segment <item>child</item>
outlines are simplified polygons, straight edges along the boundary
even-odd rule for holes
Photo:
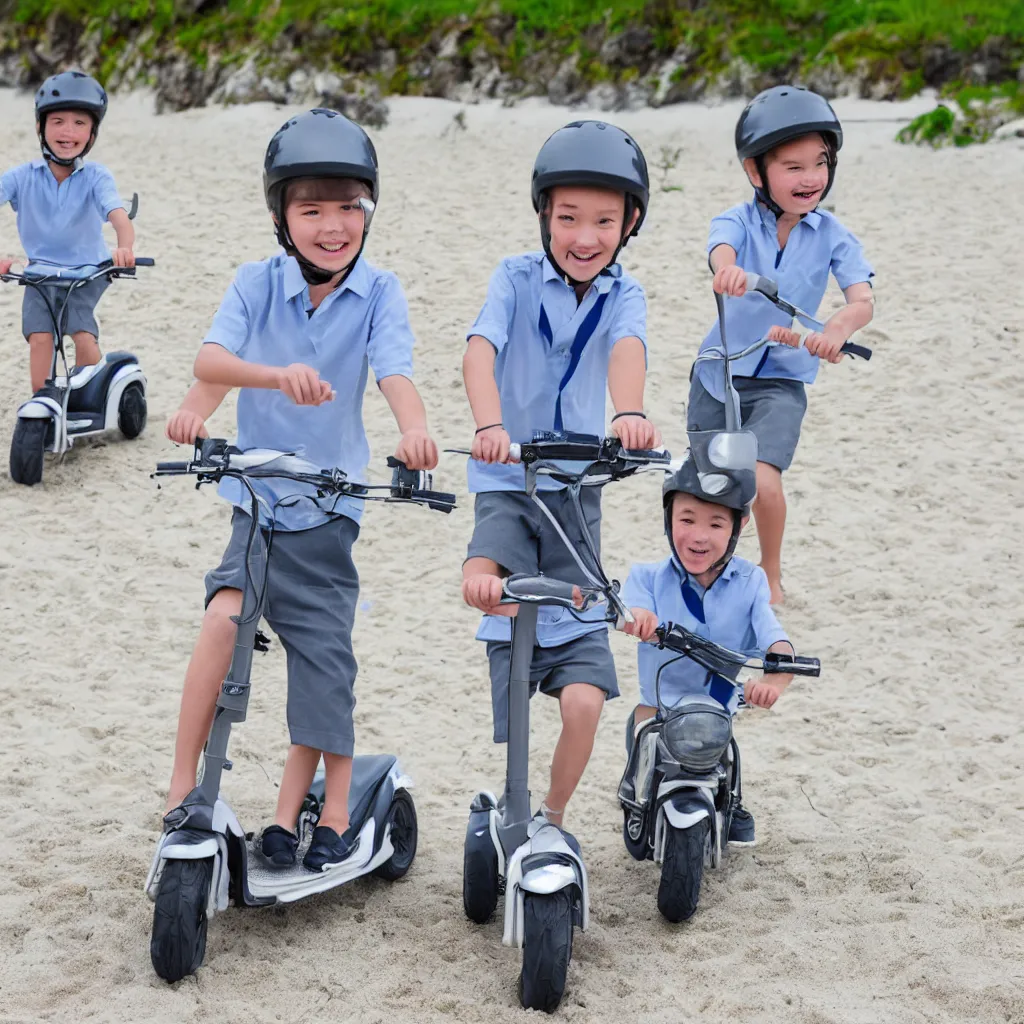
[[[807,336],[805,348],[769,346],[733,364],[734,382],[740,394],[743,426],[755,434],[758,442],[757,495],[753,508],[761,551],[761,565],[767,575],[773,604],[782,604],[781,551],[786,512],[781,476],[792,462],[806,405],[805,385],[815,380],[819,359],[840,362],[842,345],[873,318],[871,270],[856,239],[831,213],[817,209],[832,185],[842,138],[842,127],[827,100],[805,89],[786,85],[763,91],[742,112],[736,128],[736,150],[755,192],[754,199],[713,218],[708,245],[714,291],[736,297],[745,295],[747,270],[778,280],[780,295],[803,309],[815,312],[824,294],[830,269],[843,291],[848,305],[830,318],[822,332]],[[727,302],[727,338],[730,351],[740,351],[763,337],[797,347],[800,335],[790,329],[792,322],[765,300],[754,295],[741,302]],[[687,422],[688,431],[705,431],[725,427],[724,396],[720,363],[702,361],[692,375]],[[701,346],[701,351],[720,343],[717,319]]]
[[[29,261],[66,266],[99,265],[112,259],[115,266],[134,267],[134,231],[109,169],[83,159],[93,146],[107,108],[107,95],[97,81],[78,71],[66,71],[48,78],[35,95],[35,114],[43,158],[8,170],[0,179],[0,205],[8,201],[17,214],[18,233]],[[43,297],[37,288],[24,288],[22,330],[30,346],[30,375],[33,394],[39,390],[50,375],[54,345],[52,321]],[[77,367],[99,363],[98,326],[93,310],[110,282],[102,277],[72,291],[68,305],[67,330],[74,342]],[[117,247],[111,255],[102,237],[103,221],[109,221],[117,235]],[[13,259],[0,259],[0,275],[9,272]],[[56,288],[48,296],[51,307],[56,303]]]
[[[677,471],[667,478],[663,487],[664,524],[671,555],[659,563],[633,565],[621,594],[636,621],[624,629],[643,640],[651,639],[658,624],[671,621],[731,650],[762,655],[767,651],[794,653],[770,606],[770,593],[764,570],[733,554],[743,525],[747,522],[755,489],[754,472],[734,472],[729,487],[714,495],[705,493],[692,458],[688,456]],[[713,675],[694,662],[648,644],[639,647],[638,664],[641,700],[633,714],[634,727],[657,714],[655,675],[664,662],[673,661],[660,676],[661,702],[670,708],[688,693],[708,693],[733,713],[738,705],[739,690],[729,681]],[[770,709],[793,678],[788,674],[777,674],[745,687],[746,703]],[[735,809],[728,839],[732,845],[754,845],[755,835],[753,816],[740,805]]]
[[[610,429],[630,448],[649,448],[658,443],[658,433],[642,412],[646,364],[646,307],[643,289],[615,262],[621,248],[639,229],[649,203],[647,163],[635,141],[622,130],[598,121],[571,122],[547,139],[534,164],[532,191],[544,251],[506,258],[493,273],[484,307],[470,330],[463,365],[466,388],[477,428],[468,469],[469,489],[475,493],[475,528],[463,568],[463,598],[486,615],[476,637],[488,642],[495,742],[507,742],[511,623],[502,617],[515,613],[499,605],[503,577],[516,572],[543,572],[557,579],[583,582],[574,560],[549,522],[525,492],[524,468],[507,464],[510,441],[531,441],[535,430],[566,430],[597,435],[605,434],[605,390],[609,389],[615,410]],[[550,787],[540,811],[557,826],[589,760],[603,702],[619,694],[604,622],[580,623],[561,609],[540,608],[531,677],[543,692],[558,696],[563,729],[552,759]],[[564,487],[543,476],[537,483],[542,499],[575,543],[582,543]],[[590,487],[581,498],[595,546],[599,544],[600,492]]]
[[[342,468],[352,480],[361,480],[370,456],[360,408],[369,364],[403,434],[394,454],[412,468],[433,468],[438,452],[427,431],[424,407],[411,380],[413,340],[403,291],[394,275],[374,268],[361,256],[378,196],[378,171],[375,150],[364,130],[333,110],[316,109],[290,119],[272,138],[265,157],[264,190],[283,253],[239,268],[194,364],[198,381],[168,425],[168,437],[182,444],[206,434],[204,423],[231,387],[239,387],[237,445],[299,451],[319,466]],[[348,799],[354,743],[352,717],[356,668],[350,637],[358,594],[358,578],[351,552],[358,535],[363,502],[347,497],[332,516],[314,500],[312,487],[309,499],[276,507],[273,553],[269,565],[267,619],[287,651],[289,748],[274,824],[262,834],[262,852],[276,866],[294,865],[298,843],[294,825],[322,753],[326,768],[326,802],[303,864],[313,871],[343,862],[356,839],[348,833]],[[220,493],[234,504],[231,536],[220,566],[206,576],[206,614],[185,680],[167,809],[173,809],[194,788],[198,758],[210,727],[219,688],[229,667],[246,574],[245,552],[250,503],[238,481],[225,480]],[[302,489],[292,481],[251,481],[270,505]]]

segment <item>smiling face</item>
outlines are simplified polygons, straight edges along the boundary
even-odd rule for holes
[[[828,151],[821,135],[814,133],[781,145],[766,155],[765,164],[769,194],[785,213],[799,216],[813,211],[820,202],[829,178]],[[754,159],[746,159],[744,165],[751,182],[757,187],[763,186]]]
[[[52,153],[61,158],[71,160],[80,155],[89,143],[94,129],[93,117],[89,113],[79,110],[57,110],[47,114],[45,120],[45,141]]]
[[[724,555],[731,539],[734,519],[732,510],[723,506],[706,502],[688,494],[678,492],[674,495],[670,522],[673,547],[685,570],[704,584],[703,578]]]
[[[551,190],[546,209],[541,215],[549,218],[552,254],[559,269],[575,280],[587,282],[592,280],[610,264],[626,233],[624,226],[625,199],[623,193],[596,188],[559,186]],[[640,212],[634,211],[629,228],[631,229]]]
[[[295,247],[306,260],[323,270],[338,274],[357,257],[363,239],[365,213],[359,199],[369,199],[370,191],[364,183],[351,179],[307,179],[288,184],[285,201],[285,215],[288,232]]]

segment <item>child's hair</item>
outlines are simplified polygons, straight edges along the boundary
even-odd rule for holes
[[[351,202],[359,198],[371,199],[372,192],[368,184],[356,178],[343,178],[325,177],[323,178],[303,178],[288,182],[285,189],[284,208],[295,202]]]
[[[759,166],[759,170],[763,176],[762,164],[775,157],[778,150],[784,146],[816,134],[820,138],[825,148],[827,160],[830,167],[834,167],[837,162],[837,148],[835,136],[829,132],[812,131],[803,135],[782,141],[770,149],[761,157],[755,158]]]

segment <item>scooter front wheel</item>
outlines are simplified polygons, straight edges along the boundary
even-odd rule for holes
[[[374,870],[374,874],[389,881],[395,881],[402,877],[409,871],[416,854],[418,837],[418,823],[413,799],[407,790],[400,789],[395,792],[385,823],[390,829],[390,838],[394,851],[391,857]]]
[[[51,426],[52,420],[18,417],[11,441],[10,458],[10,473],[12,480],[16,483],[30,486],[41,482],[43,474],[44,456],[48,430]]]
[[[710,826],[709,820],[705,818],[690,826],[682,829],[670,828],[667,831],[658,896],[658,907],[663,916],[672,923],[678,923],[692,917],[697,908]]]
[[[166,860],[156,896],[151,944],[151,959],[157,975],[169,983],[176,982],[198,970],[204,958],[208,927],[207,908],[212,876],[213,858],[194,860]]]
[[[572,891],[568,888],[549,894],[524,894],[523,945],[523,957],[519,988],[520,1000],[523,1007],[553,1013],[558,1006],[564,993],[572,951],[574,916]]]
[[[126,386],[119,400],[118,413],[118,428],[126,439],[133,439],[139,436],[145,427],[147,420],[147,404],[144,389],[139,381],[133,381]]]

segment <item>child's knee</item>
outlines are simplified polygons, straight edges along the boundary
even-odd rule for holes
[[[606,693],[598,687],[588,683],[575,683],[563,687],[559,692],[559,699],[561,716],[564,725],[571,728],[596,728],[602,710],[606,699]]]
[[[768,463],[758,462],[756,468],[757,499],[766,498],[770,499],[783,497],[782,473],[778,468]]]
[[[48,333],[33,333],[28,336],[27,341],[31,348],[36,349],[42,349],[48,351],[53,347],[53,335]]]
[[[241,590],[233,588],[222,588],[213,597],[207,606],[204,618],[204,627],[232,641],[237,630],[237,625],[233,618],[240,615],[242,608],[243,595]]]

